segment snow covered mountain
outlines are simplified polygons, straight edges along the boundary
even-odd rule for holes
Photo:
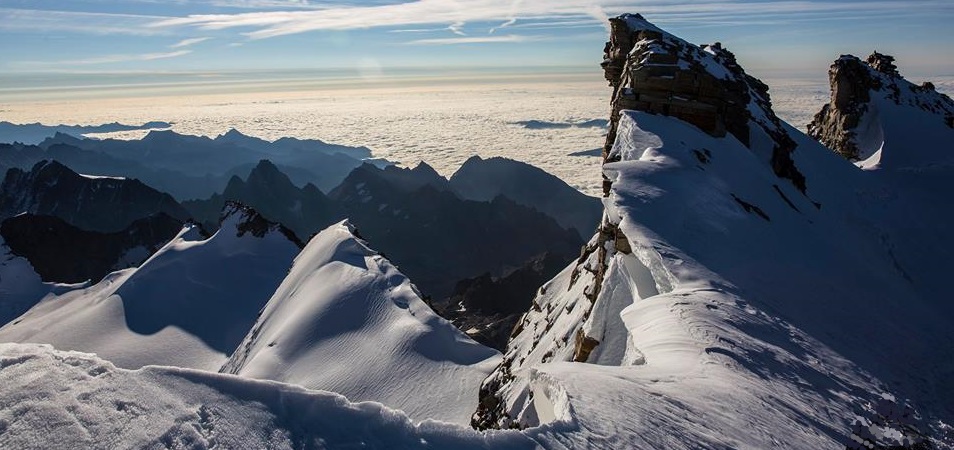
[[[352,401],[373,400],[402,410],[415,419],[427,418],[466,424],[477,402],[477,386],[501,359],[498,353],[471,340],[449,323],[432,312],[410,281],[385,258],[367,247],[346,221],[325,229],[314,237],[296,259],[292,269],[264,308],[257,322],[223,368],[224,372],[297,384],[308,388],[332,391],[344,395]]]
[[[51,286],[44,283],[41,278],[34,270],[29,261],[25,258],[12,253],[0,235],[0,323],[5,324],[12,321],[28,310],[37,303],[47,294],[51,291]]]
[[[47,297],[18,319],[0,328],[0,342],[30,342],[51,344],[59,349],[93,352],[122,367],[137,368],[152,364],[218,370],[255,322],[257,314],[284,278],[301,245],[290,231],[278,225],[267,222],[253,210],[231,203],[224,213],[220,230],[210,238],[203,238],[196,226],[187,226],[170,242],[139,267],[114,272],[95,285]]]
[[[499,353],[473,341],[430,310],[410,281],[382,256],[368,248],[347,223],[336,224],[315,236],[300,254],[301,243],[290,230],[270,222],[250,208],[228,202],[219,231],[204,239],[196,226],[188,226],[140,267],[114,272],[95,285],[60,289],[59,294],[47,295],[51,288],[35,279],[22,258],[8,257],[0,268],[0,288],[16,296],[16,302],[0,301],[11,321],[0,329],[0,342],[48,343],[59,349],[93,352],[121,367],[134,369],[148,365],[164,365],[231,372],[250,377],[280,381],[341,393],[353,400],[374,400],[403,410],[414,418],[466,423],[476,405],[478,386],[500,360]]]
[[[121,370],[98,357],[25,344],[0,344],[0,446],[50,448],[75,446],[365,448],[644,448],[687,449],[954,448],[954,326],[954,307],[946,280],[954,266],[949,151],[946,110],[924,111],[927,86],[904,102],[877,101],[857,110],[879,112],[857,122],[881,129],[880,139],[868,139],[830,106],[819,117],[822,141],[851,142],[874,164],[856,164],[782,121],[773,112],[767,86],[747,74],[722,45],[696,46],[660,29],[636,14],[613,18],[603,68],[613,92],[603,166],[604,210],[600,226],[578,259],[541,287],[517,324],[504,356],[478,389],[476,384],[498,358],[433,314],[406,277],[341,223],[317,234],[300,254],[292,234],[246,209],[234,209],[217,234],[204,241],[188,229],[139,268],[114,273],[93,287],[49,295],[23,316],[0,329],[0,341],[35,341],[95,352],[125,368],[160,363],[232,372],[242,376],[166,367]],[[434,179],[426,168],[381,170],[362,166],[328,197],[342,201],[376,233],[403,244],[411,257],[428,244],[442,251],[432,265],[449,265],[452,258],[479,258],[517,239],[561,247],[563,233],[543,233],[523,206],[498,196],[500,216],[421,179]],[[442,232],[485,230],[496,220],[502,236],[471,252],[444,245]],[[23,258],[0,259],[0,289],[52,289],[24,272]],[[407,412],[286,384],[281,381],[343,392],[351,399],[372,399]],[[483,433],[430,419],[463,422],[476,401],[471,423]],[[835,86],[877,97],[865,83]],[[884,74],[889,61],[878,57],[869,68]],[[900,129],[921,139],[906,148]],[[405,220],[381,224],[382,212]],[[244,321],[244,339],[229,326]]]
[[[941,233],[952,213],[944,194],[951,192],[949,171],[946,189],[863,171],[775,117],[764,85],[743,72],[729,52],[717,45],[697,47],[663,31],[635,14],[611,19],[612,31],[603,68],[614,89],[610,130],[604,150],[605,212],[603,223],[584,255],[541,289],[531,309],[518,324],[503,361],[483,385],[474,426],[486,428],[573,423],[558,440],[571,446],[650,448],[844,448],[924,444],[950,448],[954,395],[947,381],[954,372],[954,316],[949,293],[930,283],[919,284],[917,271],[935,275],[952,269],[950,233]],[[922,217],[947,219],[938,222],[911,220]]]
[[[926,168],[930,166],[954,164],[954,149],[950,144],[954,136],[954,101],[949,97],[936,91],[930,82],[918,86],[905,80],[900,74],[893,57],[874,52],[864,61],[851,55],[844,55],[834,62],[829,71],[831,87],[831,101],[822,108],[809,126],[809,134],[863,168],[883,167],[888,169],[909,168]]]

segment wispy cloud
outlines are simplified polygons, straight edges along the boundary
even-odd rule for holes
[[[184,39],[168,47],[173,49],[188,47],[205,41],[211,39],[208,37],[201,37],[197,38],[190,38]]]
[[[54,66],[61,67],[77,65],[91,65],[108,64],[138,61],[148,61],[172,58],[186,55],[193,52],[190,50],[177,50],[179,51],[152,53],[130,54],[116,54],[70,60],[50,61],[24,61],[17,64],[24,67],[40,68]]]
[[[509,43],[526,42],[543,40],[544,38],[536,36],[512,35],[506,35],[504,36],[487,36],[465,37],[442,38],[422,39],[410,41],[405,44],[410,45],[446,45],[465,44],[488,43]]]
[[[170,19],[168,17],[144,15],[38,10],[28,9],[0,8],[0,30],[38,32],[60,32],[64,31],[108,35],[114,34],[137,35],[150,35],[165,34],[169,31],[158,27],[148,26],[158,21]]]
[[[951,10],[950,0],[864,1],[841,2],[801,0],[759,2],[739,0],[705,1],[674,0],[635,4],[630,0],[564,0],[557,2],[546,0],[415,0],[407,2],[365,5],[327,5],[323,9],[311,10],[254,12],[231,14],[204,14],[157,21],[153,28],[191,26],[213,30],[239,27],[253,29],[245,33],[252,39],[259,39],[318,30],[338,30],[389,27],[412,27],[444,25],[453,32],[460,32],[463,24],[477,22],[500,22],[499,26],[487,28],[495,31],[515,24],[519,20],[544,20],[567,21],[594,20],[605,25],[606,16],[629,11],[637,11],[650,16],[664,17],[671,22],[704,23],[708,20],[725,20],[728,16],[741,20],[748,18],[795,18],[810,14],[838,14],[847,18],[859,11],[927,11],[940,9]]]
[[[463,30],[464,22],[455,22],[450,25],[446,28],[449,30],[453,33],[460,36],[466,36],[466,34]]]

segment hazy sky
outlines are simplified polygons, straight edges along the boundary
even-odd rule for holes
[[[723,0],[719,1],[513,0],[205,0],[0,0],[0,73],[67,72],[208,72],[240,70],[343,69],[346,73],[389,74],[408,67],[446,72],[505,67],[538,70],[540,66],[596,68],[606,36],[605,17],[625,12],[641,12],[647,19],[695,43],[720,41],[736,54],[749,72],[764,76],[820,74],[841,53],[864,54],[874,50],[896,55],[903,72],[913,76],[954,75],[954,0],[867,1],[863,0],[791,1]]]

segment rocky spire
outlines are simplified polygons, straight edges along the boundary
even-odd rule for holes
[[[767,85],[745,73],[733,54],[719,43],[701,46],[691,44],[660,29],[637,14],[627,14],[610,19],[611,29],[610,39],[604,47],[603,75],[614,88],[610,126],[603,152],[605,162],[616,161],[619,155],[611,155],[620,111],[628,109],[675,117],[698,127],[712,136],[721,137],[730,134],[752,149],[751,136],[758,129],[768,135],[774,146],[770,149],[772,169],[779,177],[789,179],[801,192],[805,190],[805,179],[795,166],[791,156],[796,146],[772,110]],[[604,194],[609,193],[609,182],[604,180]]]
[[[829,70],[831,93],[830,102],[819,111],[808,126],[808,134],[847,159],[857,161],[866,159],[881,147],[882,142],[877,139],[864,139],[858,134],[866,129],[877,129],[879,124],[873,123],[863,126],[866,120],[875,121],[880,119],[874,99],[883,100],[888,104],[915,108],[933,113],[949,127],[954,127],[954,103],[949,96],[936,92],[933,83],[925,83],[919,86],[906,81],[900,74],[892,56],[874,52],[864,60],[852,55],[843,55],[832,64]]]

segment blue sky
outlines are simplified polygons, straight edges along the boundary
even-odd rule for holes
[[[306,0],[0,0],[0,71],[8,74],[48,72],[69,73],[154,73],[338,69],[342,73],[393,74],[409,68],[439,73],[507,68],[518,70],[594,70],[606,37],[605,17],[625,12],[639,12],[665,29],[698,44],[719,41],[735,52],[748,71],[763,76],[821,74],[840,53],[866,54],[874,49],[897,56],[903,73],[914,76],[954,75],[954,0],[864,1],[860,0],[798,1],[713,0],[691,1],[542,0],[337,0],[331,2]]]

